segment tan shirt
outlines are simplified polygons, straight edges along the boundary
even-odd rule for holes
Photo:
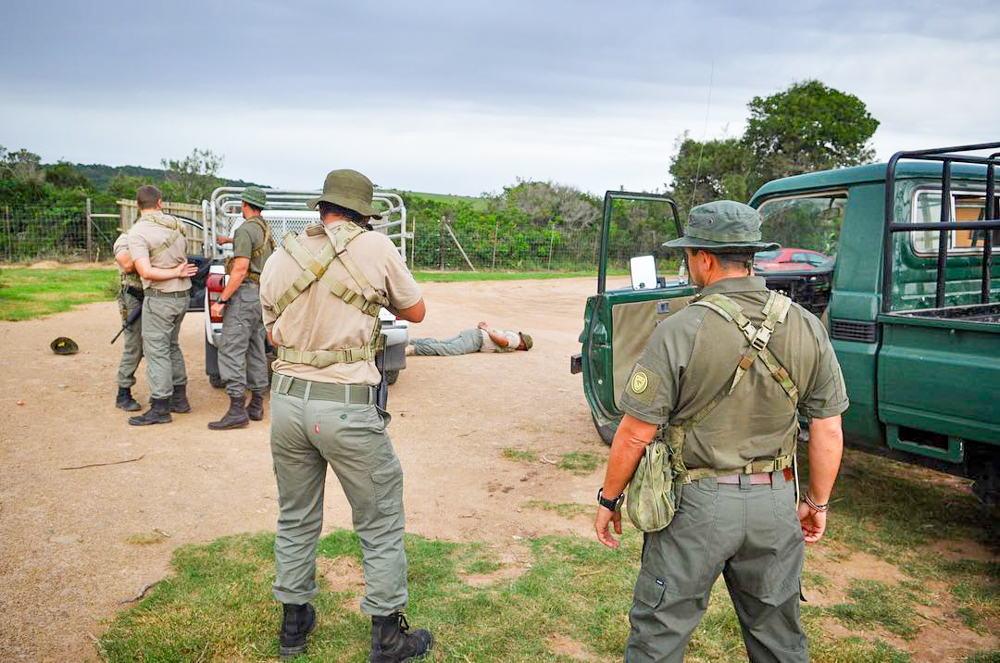
[[[483,339],[482,345],[479,352],[510,352],[516,350],[522,340],[517,332],[505,330],[494,330],[494,332],[504,336],[507,340],[509,344],[505,347],[501,347],[494,342],[487,331],[479,330]]]
[[[684,439],[683,460],[689,468],[708,467],[720,470],[738,469],[757,458],[771,458],[792,451],[799,412],[809,418],[823,418],[843,413],[849,405],[841,370],[827,333],[818,318],[794,303],[783,324],[778,324],[767,346],[777,361],[785,367],[800,392],[797,410],[760,360],[756,360],[732,394],[726,397],[702,422],[694,426]],[[660,425],[688,420],[704,408],[731,379],[748,343],[738,327],[708,308],[690,305],[659,323],[638,361],[622,397],[623,411],[641,420]],[[723,279],[702,290],[700,297],[720,292],[739,304],[756,327],[764,321],[761,311],[769,295],[762,277]],[[632,379],[642,370],[645,379]]]
[[[134,271],[126,273],[120,264],[116,263],[122,283],[126,285],[142,289],[142,285],[138,273]],[[128,252],[128,237],[127,233],[121,233],[113,245],[113,253],[116,258],[123,252]]]
[[[299,350],[336,350],[363,346],[369,343],[376,320],[333,295],[323,284],[315,282],[283,311],[279,317],[274,314],[274,305],[304,271],[284,248],[278,248],[265,264],[261,278],[260,294],[264,324],[271,333],[275,344]],[[362,273],[375,289],[383,291],[396,310],[412,307],[421,300],[421,292],[392,241],[379,232],[364,232],[349,243],[346,250]],[[335,364],[322,368],[278,360],[272,366],[274,371],[284,375],[325,383],[374,385],[380,382],[381,377],[373,361]],[[315,256],[330,241],[320,225],[313,224],[297,237],[306,250]],[[360,288],[339,260],[335,260],[329,267],[336,279],[360,292]]]
[[[186,261],[186,241],[180,221],[159,211],[140,217],[139,221],[131,227],[128,233],[128,249],[134,262],[142,258],[149,258],[151,267],[168,269],[175,268]],[[151,288],[165,292],[176,292],[190,289],[192,283],[188,277],[155,281],[142,278],[143,289]],[[182,232],[165,248],[151,258],[151,254],[163,246],[174,233],[174,227]]]

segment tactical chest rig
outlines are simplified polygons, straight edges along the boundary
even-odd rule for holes
[[[250,262],[264,254],[265,247],[269,247],[271,253],[275,250],[275,243],[269,225],[259,216],[253,216],[245,222],[250,223],[254,223],[264,231],[264,239],[259,247],[252,250],[249,258]],[[260,274],[249,270],[249,268],[243,280],[259,284],[260,279]],[[227,274],[231,273],[231,270],[234,259],[231,257],[226,259],[224,268]]]
[[[169,248],[176,242],[178,238],[185,237],[183,230],[178,220],[175,218],[157,214],[158,215],[149,215],[146,219],[160,226],[171,230],[171,232],[162,244],[149,252],[149,256],[150,260]],[[171,223],[167,221],[168,218],[173,222]]]
[[[318,282],[336,297],[375,319],[371,336],[367,346],[332,350],[308,350],[278,346],[277,357],[283,361],[309,365],[320,368],[339,363],[351,363],[374,360],[384,341],[381,332],[380,309],[389,304],[387,297],[381,292],[374,289],[346,251],[347,245],[366,230],[352,223],[345,223],[332,231],[332,237],[328,236],[329,241],[315,257],[301,244],[293,233],[286,234],[282,240],[282,246],[303,269],[302,273],[274,305],[274,312],[279,317],[297,297]],[[335,278],[330,266],[336,261],[343,265],[361,291],[356,290]]]
[[[746,474],[775,472],[793,467],[795,443],[793,438],[791,452],[771,459],[754,460],[739,470],[706,468],[686,469],[682,456],[685,436],[694,426],[705,419],[737,386],[756,360],[760,359],[788,397],[793,409],[797,407],[799,392],[788,373],[766,347],[776,326],[784,322],[791,304],[788,297],[772,291],[762,311],[765,318],[760,328],[756,328],[736,302],[723,294],[713,294],[691,302],[690,306],[703,306],[736,325],[749,343],[738,364],[731,382],[724,386],[708,404],[686,421],[676,420],[658,429],[653,441],[647,448],[628,487],[627,513],[638,529],[648,532],[660,531],[668,525],[680,503],[683,484],[700,479],[727,475],[739,472]]]

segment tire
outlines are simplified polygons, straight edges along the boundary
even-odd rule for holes
[[[596,430],[600,438],[607,446],[611,446],[617,429],[617,422],[614,424],[600,425],[592,413],[592,420]]]
[[[399,376],[399,370],[386,370],[385,375],[386,381],[389,386],[395,384]]]

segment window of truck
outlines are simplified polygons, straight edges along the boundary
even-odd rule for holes
[[[975,221],[984,219],[985,205],[985,194],[973,192],[956,192],[950,196],[951,210],[951,218],[956,221]],[[919,189],[914,194],[911,218],[911,223],[931,223],[941,221],[941,191],[934,189]],[[948,255],[957,255],[981,253],[984,241],[984,230],[953,230],[948,235]],[[914,253],[921,257],[936,257],[938,252],[939,231],[935,231],[911,232],[911,247]],[[994,229],[993,242],[995,247],[1000,240],[1000,231]]]
[[[791,197],[774,198],[764,201],[759,207],[762,220],[762,235],[765,240],[778,242],[784,247],[791,247],[811,250],[828,255],[836,254],[847,198],[847,191],[834,191]]]

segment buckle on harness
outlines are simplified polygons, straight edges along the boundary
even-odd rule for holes
[[[753,347],[759,351],[764,349],[769,341],[772,332],[765,327],[761,327],[754,336],[750,342]]]

